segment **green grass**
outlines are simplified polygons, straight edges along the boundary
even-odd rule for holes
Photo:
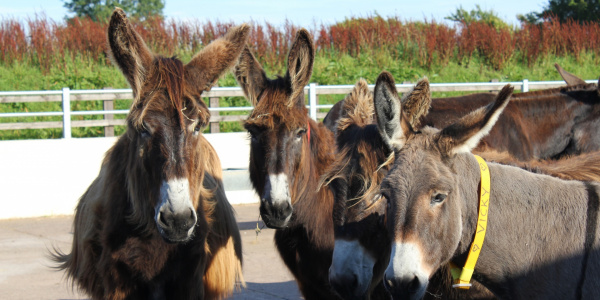
[[[398,84],[406,81],[415,82],[426,75],[432,83],[475,82],[487,82],[495,78],[502,82],[526,80],[535,81],[562,80],[554,67],[555,62],[559,63],[562,67],[583,79],[596,79],[600,73],[597,68],[599,57],[594,53],[583,53],[577,61],[573,56],[561,57],[551,56],[540,59],[530,68],[520,60],[517,52],[502,70],[496,70],[486,64],[484,60],[476,56],[471,57],[469,64],[459,64],[452,59],[444,66],[433,65],[429,68],[424,67],[414,61],[409,62],[398,59],[383,51],[359,54],[356,58],[325,51],[317,53],[311,82],[315,82],[321,85],[354,84],[360,77],[372,84],[382,70],[390,71]],[[43,72],[35,62],[14,62],[9,65],[0,65],[0,91],[59,90],[66,87],[74,89],[128,88],[127,82],[116,67],[109,64],[104,60],[96,61],[83,57],[75,56],[74,60],[58,58],[49,70]],[[37,130],[10,130],[0,131],[0,140],[21,139],[62,138],[62,128]],[[49,103],[0,103],[0,112],[20,112],[61,111],[61,102]],[[73,136],[78,137],[104,136],[103,127],[72,128]],[[72,103],[71,110],[102,110],[102,101],[79,101]],[[222,97],[220,101],[220,107],[251,106],[244,97]],[[61,117],[31,117],[29,118],[1,118],[0,122],[60,121]],[[220,127],[221,132],[243,131],[240,122],[221,122]],[[345,95],[323,95],[319,97],[320,104],[332,104],[344,98]],[[219,81],[219,86],[237,86],[234,77],[230,72]],[[280,67],[267,68],[268,76],[282,75],[285,70]],[[116,101],[114,109],[127,109],[132,101]],[[100,119],[104,116],[73,116],[73,120]],[[435,93],[434,97],[454,96],[462,93]],[[182,53],[177,55],[185,62],[189,60],[192,54]],[[124,126],[116,126],[115,134],[121,134],[124,130]],[[246,114],[246,112],[221,112],[222,115]],[[126,117],[121,115],[115,118]]]

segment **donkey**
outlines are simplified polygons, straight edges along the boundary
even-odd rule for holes
[[[230,29],[226,35],[208,45],[185,65],[176,58],[167,58],[151,53],[122,10],[118,8],[112,14],[108,29],[108,39],[113,60],[121,70],[133,90],[134,101],[127,119],[127,130],[106,154],[100,173],[80,199],[75,212],[73,244],[69,255],[54,249],[54,259],[77,287],[95,299],[220,299],[232,294],[237,282],[244,282],[241,271],[242,259],[241,241],[233,209],[227,200],[223,189],[220,161],[215,151],[200,132],[209,122],[210,113],[201,98],[202,92],[210,89],[220,76],[235,64],[248,38],[249,26],[243,25]]]
[[[500,117],[498,123],[482,141],[479,149],[492,148],[501,152],[507,152],[518,160],[525,161],[536,159],[558,158],[568,155],[574,155],[600,150],[600,137],[596,134],[600,129],[600,92],[597,84],[583,84],[530,92],[514,94],[504,113]],[[439,98],[433,100],[429,114],[422,118],[421,123],[435,128],[444,128],[469,112],[485,105],[494,99],[494,93],[478,93],[459,97]]]
[[[333,211],[335,243],[334,253],[329,275],[332,286],[347,299],[353,297],[361,298],[368,286],[381,282],[384,269],[387,264],[391,247],[383,220],[386,204],[379,195],[379,186],[391,166],[390,161],[392,151],[385,145],[374,122],[373,97],[364,80],[359,80],[354,89],[343,101],[337,102],[343,104],[336,131],[337,154],[335,160],[322,177],[322,183],[330,187],[334,196],[334,207]],[[588,180],[600,181],[600,152],[586,153],[579,156],[558,160],[521,162],[506,154],[487,149],[479,154],[488,160],[514,165],[524,169],[565,179]],[[437,284],[430,284],[425,297],[464,298],[488,298],[492,295],[483,291],[475,281],[474,288],[467,292],[450,288],[451,283],[444,270],[436,273]],[[428,110],[430,96],[427,81],[420,81],[412,92],[406,94],[402,101],[403,112],[412,111],[411,127],[419,129],[418,119]]]
[[[385,205],[378,193],[380,183],[388,170],[390,153],[380,136],[373,118],[373,98],[365,80],[361,79],[343,101],[338,102],[343,104],[337,124],[336,137],[338,152],[335,160],[322,177],[321,185],[331,188],[334,196],[334,204],[333,213],[335,244],[332,262],[329,272],[329,280],[336,292],[346,299],[367,299],[368,291],[382,282],[384,271],[387,265],[391,247],[383,221]],[[429,286],[426,298],[436,299],[442,297],[446,299],[488,299],[495,298],[489,291],[477,283],[470,292],[460,292],[451,288],[451,282],[445,277],[446,269],[436,273],[435,282]],[[428,82],[422,80],[403,100],[403,108],[411,111],[417,116],[424,114],[429,108],[429,103],[422,103],[416,100],[421,97],[429,97]],[[411,121],[411,126],[418,127],[418,117]]]
[[[494,102],[467,115],[441,130],[425,127],[418,131],[411,127],[409,121],[413,116],[403,112],[392,81],[388,76],[379,76],[374,94],[376,117],[380,134],[383,140],[395,153],[393,166],[382,182],[380,192],[386,203],[385,222],[392,245],[390,260],[384,275],[384,284],[394,298],[420,299],[424,295],[431,275],[442,266],[452,262],[460,267],[464,264],[476,230],[481,230],[483,225],[477,221],[479,202],[480,164],[470,152],[491,129],[509,102],[512,89],[509,85],[502,89]],[[514,167],[489,162],[488,166],[491,177],[490,200],[482,206],[488,220],[485,241],[479,250],[480,254],[472,276],[500,298],[521,299],[592,299],[600,293],[600,236],[598,218],[600,184],[591,182],[567,181],[544,175],[536,174]]]
[[[273,79],[267,78],[265,72],[249,50],[244,50],[235,69],[236,77],[247,98],[255,107],[244,124],[250,135],[251,141],[249,172],[253,187],[261,198],[260,209],[261,216],[268,227],[277,229],[275,236],[275,244],[284,262],[295,278],[305,299],[339,299],[332,290],[328,281],[328,272],[333,251],[333,226],[331,216],[333,204],[333,198],[330,189],[318,189],[319,178],[334,158],[334,141],[332,132],[323,125],[308,118],[303,89],[310,79],[314,60],[314,48],[311,35],[302,28],[297,33],[288,55],[288,70],[284,76]],[[378,292],[387,298],[385,290],[380,284]]]

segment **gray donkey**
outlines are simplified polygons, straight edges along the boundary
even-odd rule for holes
[[[508,102],[513,90],[510,86],[504,87],[494,102],[469,114],[441,130],[427,127],[417,131],[411,127],[409,113],[403,112],[390,73],[382,73],[377,80],[374,99],[379,130],[385,142],[395,153],[394,165],[381,185],[381,194],[387,200],[386,224],[392,243],[391,257],[384,276],[384,283],[395,299],[419,299],[424,295],[430,276],[442,266],[450,261],[459,266],[464,266],[476,230],[481,229],[478,219],[480,174],[478,162],[470,152],[491,129]],[[598,219],[600,185],[591,182],[567,181],[544,175],[531,173],[515,167],[489,163],[491,186],[487,214],[487,232],[473,276],[500,298],[517,299],[592,299],[600,296],[600,237]]]

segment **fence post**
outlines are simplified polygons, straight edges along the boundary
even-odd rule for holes
[[[318,103],[316,91],[316,83],[310,83],[309,86],[309,114],[312,119],[316,121],[317,121],[317,103]]]
[[[114,110],[114,100],[103,100],[103,110],[107,111],[110,110]],[[110,125],[108,125],[104,127],[104,133],[105,137],[114,137],[114,126]],[[105,114],[104,117],[105,120],[112,120],[114,119],[114,115],[112,114]],[[104,87],[103,89],[107,90],[108,89],[112,89],[112,87]]]
[[[529,88],[528,79],[523,79],[522,83],[522,87],[521,92],[528,92],[529,90]]]
[[[210,133],[219,133],[220,131],[219,122],[210,122]],[[210,97],[209,100],[209,107],[214,108],[216,107],[217,109],[219,106],[219,97]],[[211,112],[211,116],[216,115],[220,115],[220,112]]]
[[[499,79],[492,79],[491,78],[490,83],[496,83],[500,82]],[[497,92],[494,90],[489,90],[490,94],[491,93]]]
[[[63,138],[68,139],[72,138],[71,137],[71,120],[70,97],[70,88],[66,87],[62,89],[62,98],[63,120]]]

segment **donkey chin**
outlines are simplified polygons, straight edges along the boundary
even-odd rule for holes
[[[370,293],[369,289],[372,279],[373,271],[376,261],[362,246],[359,241],[351,240],[336,239],[333,253],[332,262],[329,272],[329,281],[334,290],[341,298],[349,300],[355,300],[370,299]]]
[[[260,212],[261,217],[267,227],[275,229],[281,229],[287,227],[292,215],[292,206],[290,200],[277,202],[273,203],[263,198],[261,201]]]
[[[155,219],[159,232],[166,242],[173,243],[183,243],[192,239],[195,226],[197,222],[197,215],[190,198],[190,192],[188,180],[184,179],[176,179],[163,182],[160,189],[160,199],[159,203],[155,208]]]

